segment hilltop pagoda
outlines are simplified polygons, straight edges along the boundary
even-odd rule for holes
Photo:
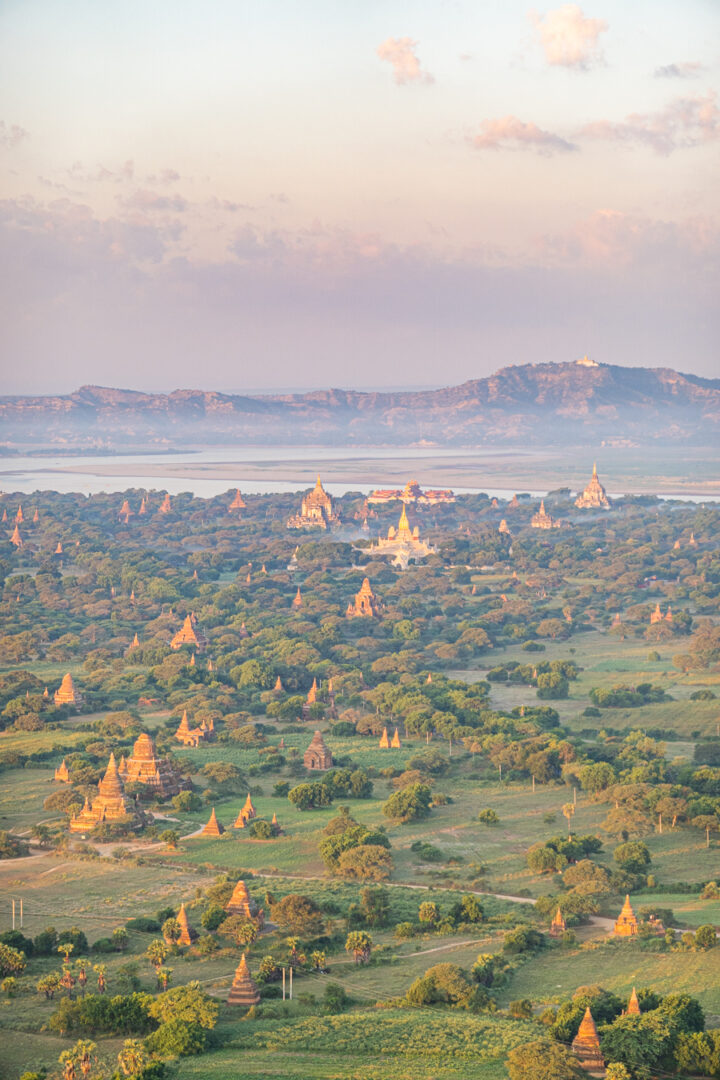
[[[129,813],[124,795],[123,784],[119,774],[114,754],[111,752],[107,768],[104,776],[98,783],[98,793],[91,806],[87,798],[83,809],[70,822],[70,830],[74,832],[84,832],[106,822],[116,821],[126,818]]]
[[[606,492],[598,477],[597,467],[594,463],[592,476],[590,481],[584,490],[575,501],[575,507],[582,509],[602,509],[607,510],[611,508],[611,502],[607,496]]]
[[[309,746],[305,752],[303,758],[304,765],[307,769],[317,771],[324,771],[330,769],[333,764],[332,754],[323,739],[321,732],[317,729]]]
[[[123,775],[125,783],[144,784],[163,799],[178,794],[181,789],[179,779],[167,760],[159,758],[152,738],[146,733],[141,733],[135,742],[132,755],[125,764]]]
[[[615,936],[628,937],[637,936],[638,932],[638,920],[630,903],[629,895],[626,895],[625,903],[615,923],[613,932]]]
[[[225,831],[224,827],[218,822],[216,815],[215,809],[213,806],[210,818],[204,827],[202,828],[201,835],[205,836],[220,837]]]
[[[302,499],[300,513],[292,516],[287,523],[287,527],[297,529],[318,527],[317,528],[327,529],[339,521],[339,514],[336,512],[332,498],[326,493],[318,475],[315,487]]]
[[[228,512],[232,513],[232,512],[246,509],[246,504],[243,499],[240,490],[236,489],[235,497],[228,507]]]
[[[560,527],[560,523],[545,511],[544,500],[541,500],[540,509],[531,517],[531,527],[538,529],[550,529]]]
[[[605,1064],[600,1045],[597,1029],[589,1007],[587,1007],[576,1036],[572,1043],[572,1051],[576,1056],[582,1068],[592,1076],[604,1077],[605,1073]]]
[[[197,653],[202,653],[206,650],[208,642],[206,636],[199,627],[193,613],[186,616],[182,627],[173,637],[170,644],[171,649],[178,650],[185,645],[191,646]]]
[[[379,617],[382,605],[373,591],[369,580],[366,576],[363,581],[360,589],[348,606],[346,613],[346,617],[350,618],[357,617]]]
[[[66,673],[62,680],[61,686],[54,692],[54,703],[56,706],[69,705],[80,707],[83,702],[83,695],[75,688],[71,673]]]
[[[243,953],[235,974],[228,998],[228,1005],[249,1009],[260,1002],[260,996],[257,986],[250,973],[247,963],[245,953]]]

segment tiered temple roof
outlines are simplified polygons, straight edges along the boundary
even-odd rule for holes
[[[302,500],[300,513],[292,516],[287,523],[287,528],[298,528],[317,527],[325,529],[339,521],[339,516],[335,509],[332,498],[326,493],[318,475],[315,487]]]
[[[111,752],[107,768],[105,774],[98,784],[98,794],[90,806],[87,798],[82,811],[69,822],[71,831],[83,832],[107,821],[114,821],[126,817],[129,811],[124,796],[123,784],[119,774],[114,754]]]
[[[379,617],[382,605],[373,591],[369,580],[366,576],[363,580],[360,590],[355,595],[353,600],[348,606],[346,614],[347,618],[358,617]]]
[[[324,740],[320,731],[316,731],[310,744],[303,757],[304,766],[308,769],[318,771],[323,771],[332,767],[333,762],[332,755]]]
[[[547,513],[544,506],[544,500],[541,500],[540,509],[531,517],[531,527],[541,529],[549,529],[559,527],[560,523]]]
[[[626,1015],[641,1015],[641,1009],[635,987],[633,986],[631,995],[627,1006]]]
[[[83,695],[75,688],[71,673],[66,673],[62,680],[61,685],[54,695],[54,701],[55,705],[72,705],[79,707],[83,701]]]
[[[638,921],[630,902],[629,895],[626,895],[625,902],[619,916],[615,923],[614,932],[615,936],[636,936],[638,933]]]
[[[428,555],[434,553],[435,549],[425,542],[421,540],[418,525],[411,529],[407,516],[405,505],[404,504],[402,512],[397,528],[390,526],[386,539],[380,537],[377,542],[377,549],[382,553],[392,554],[394,564],[402,568],[406,568],[411,558],[418,559],[424,558]]]
[[[236,493],[234,498],[228,508],[229,512],[237,511],[246,508],[246,504],[243,499],[240,490],[236,488]]]
[[[135,742],[132,755],[125,764],[124,777],[126,783],[131,782],[146,785],[165,799],[180,792],[180,782],[174,771],[166,760],[158,757],[153,740],[147,733],[142,733]]]
[[[200,653],[205,651],[208,643],[205,635],[198,625],[192,614],[186,616],[182,627],[173,637],[170,644],[171,649],[177,650],[186,645],[190,646]]]
[[[611,503],[607,496],[606,492],[598,477],[597,467],[594,463],[592,476],[590,481],[584,490],[575,501],[575,507],[583,509],[610,509]]]
[[[247,963],[245,953],[243,953],[235,974],[228,998],[228,1004],[248,1009],[260,1002],[260,995],[257,987],[250,973]]]

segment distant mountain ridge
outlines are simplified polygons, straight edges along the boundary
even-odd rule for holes
[[[597,363],[586,359],[570,363],[528,364],[506,367],[488,377],[441,389],[392,392],[367,392],[333,389],[302,393],[255,396],[188,389],[162,394],[85,385],[67,396],[0,396],[0,440],[9,446],[47,445],[73,447],[183,446],[242,442],[255,444],[394,445],[433,444],[447,446],[617,444],[667,441],[714,446],[720,432],[720,379],[709,379],[664,368],[633,368]]]

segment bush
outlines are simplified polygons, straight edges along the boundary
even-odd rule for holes
[[[399,823],[407,823],[429,816],[432,797],[431,789],[426,785],[417,783],[409,786],[393,794],[383,805],[382,809],[384,814],[393,821]]]
[[[485,808],[478,813],[478,821],[488,826],[498,825],[500,820],[496,811],[490,808]]]
[[[160,929],[160,924],[156,919],[148,917],[136,917],[128,920],[125,925],[127,930],[148,933],[157,933]]]
[[[329,983],[325,988],[323,996],[323,1011],[327,1013],[335,1015],[346,1011],[351,1003],[351,1000],[344,989],[340,985],[333,983]]]

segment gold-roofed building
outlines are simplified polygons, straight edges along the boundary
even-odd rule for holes
[[[393,556],[393,564],[403,569],[408,567],[410,559],[422,559],[435,552],[435,548],[420,539],[419,526],[411,527],[408,519],[405,504],[403,508],[397,527],[391,526],[388,531],[387,538],[379,538],[371,550],[377,550],[382,554],[389,554]]]
[[[239,880],[234,887],[232,894],[225,906],[225,911],[230,915],[239,915],[244,917],[249,920],[257,918],[259,914],[258,905],[250,895],[244,880]]]
[[[170,643],[171,649],[177,650],[186,645],[191,646],[197,653],[202,653],[206,650],[208,642],[206,637],[191,613],[185,619],[182,628],[176,632]]]
[[[225,829],[219,822],[216,815],[215,809],[213,806],[209,820],[202,829],[201,835],[207,836],[218,837],[224,833]]]
[[[227,1001],[229,1005],[249,1009],[260,1002],[260,993],[250,973],[247,963],[245,953],[243,953],[235,973]]]
[[[76,688],[73,681],[71,673],[67,672],[63,678],[60,687],[54,692],[54,702],[55,706],[71,705],[75,707],[80,707],[83,702],[83,695]]]
[[[592,1076],[605,1076],[605,1064],[601,1049],[597,1029],[590,1008],[587,1007],[576,1036],[572,1043],[572,1049],[582,1068]]]
[[[141,733],[135,741],[132,755],[128,758],[122,771],[125,783],[143,784],[163,799],[180,793],[181,782],[167,760],[158,756],[153,740],[147,733]]]
[[[333,764],[332,754],[325,743],[321,732],[316,730],[310,744],[304,754],[303,759],[304,764],[307,769],[315,771],[324,771],[330,769]]]
[[[294,515],[287,521],[287,527],[296,529],[317,527],[327,529],[339,521],[339,515],[336,511],[332,499],[323,488],[320,477],[318,475],[315,487],[303,497],[299,514]]]
[[[539,529],[551,529],[560,527],[560,522],[555,519],[545,511],[544,498],[541,502],[539,510],[531,517],[531,527]]]
[[[598,477],[597,468],[596,464],[593,464],[593,471],[591,479],[585,489],[575,500],[575,507],[582,509],[602,509],[607,510],[611,508],[611,502],[607,496],[606,492]]]
[[[382,605],[378,598],[373,592],[369,579],[365,576],[360,589],[349,604],[346,613],[347,618],[358,617],[379,617]]]
[[[622,909],[615,923],[613,932],[615,936],[629,937],[638,935],[638,921],[630,902],[629,895],[627,895]]]
[[[549,935],[552,937],[559,937],[566,932],[566,922],[559,905],[553,917],[549,931]]]
[[[59,782],[70,783],[70,775],[64,758],[62,759],[61,765],[54,770],[54,780]]]
[[[228,512],[238,511],[246,508],[246,504],[239,489],[236,489],[236,493],[228,508]]]
[[[111,752],[106,772],[98,784],[98,794],[93,800],[91,806],[87,798],[83,808],[78,815],[71,819],[69,827],[72,832],[84,832],[106,822],[116,821],[126,818],[129,812],[125,798],[123,785],[118,769],[114,754]]]

